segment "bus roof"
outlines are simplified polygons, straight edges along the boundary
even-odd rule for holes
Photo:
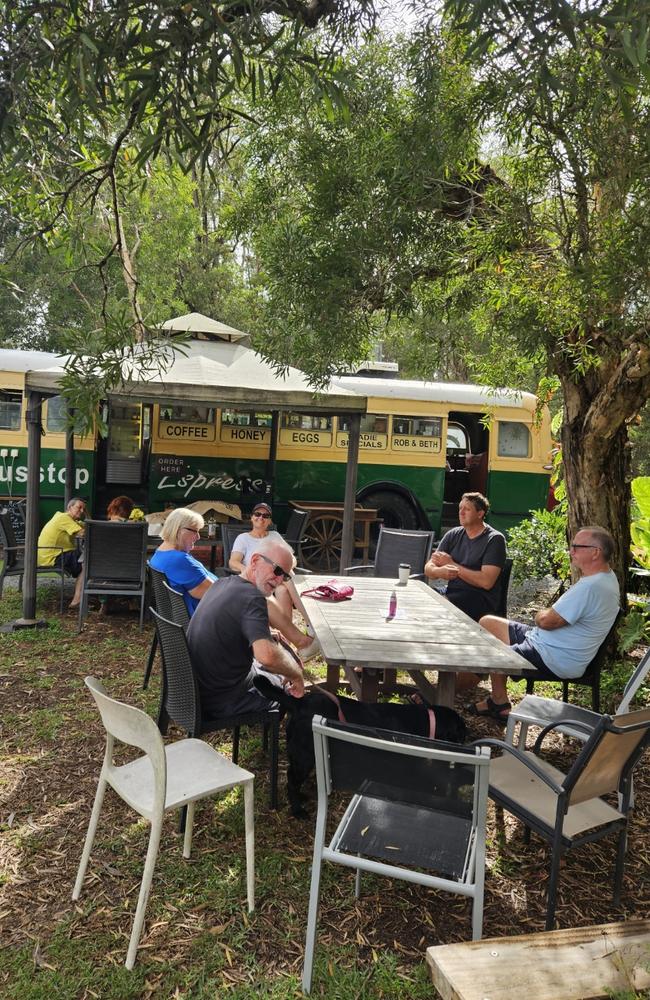
[[[66,358],[49,352],[29,350],[0,349],[0,371],[6,371],[23,372],[46,369],[55,366],[64,364]]]
[[[332,380],[332,386],[351,389],[370,397],[383,397],[468,405],[476,406],[485,409],[498,405],[534,411],[537,405],[537,397],[531,393],[502,388],[494,389],[490,387],[457,383],[433,382],[395,379],[346,376]]]

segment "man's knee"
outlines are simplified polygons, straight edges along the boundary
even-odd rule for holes
[[[492,615],[487,615],[480,618],[479,623],[480,626],[506,644],[510,644],[508,620]]]

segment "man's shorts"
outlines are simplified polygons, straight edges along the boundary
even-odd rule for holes
[[[508,621],[509,640],[511,648],[519,655],[536,667],[538,672],[534,680],[559,680],[558,676],[547,667],[540,654],[530,641],[528,635],[534,626],[523,624],[512,620]],[[514,677],[513,680],[521,680],[521,677]]]
[[[77,551],[73,550],[61,553],[56,557],[54,565],[58,568],[61,568],[71,576],[75,578],[79,576],[82,570],[82,565],[79,561]]]

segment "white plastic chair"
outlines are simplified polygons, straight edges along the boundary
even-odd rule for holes
[[[552,698],[546,698],[527,694],[518,705],[509,713],[505,739],[506,744],[514,745],[516,725],[520,725],[518,745],[524,748],[528,730],[531,725],[541,728],[553,724],[555,731],[586,741],[601,718],[601,714]],[[616,710],[616,715],[622,715],[628,712],[635,695],[650,672],[650,648],[642,658],[626,684],[621,702]]]
[[[248,910],[254,910],[254,857],[253,774],[235,764],[201,740],[185,739],[166,746],[154,721],[143,711],[110,698],[101,684],[94,677],[86,677],[85,681],[97,704],[107,734],[105,754],[87,834],[72,896],[73,900],[79,899],[95,835],[106,788],[109,784],[118,795],[152,825],[141,886],[125,966],[131,970],[134,965],[159,846],[164,812],[188,805],[182,856],[190,858],[195,801],[242,784],[244,791]],[[145,755],[121,766],[112,763],[115,739],[143,750]]]

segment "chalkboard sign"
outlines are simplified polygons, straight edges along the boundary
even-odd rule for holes
[[[25,499],[18,500],[0,497],[0,505],[4,511],[8,511],[10,518],[17,546],[18,545],[24,545],[25,541]]]

